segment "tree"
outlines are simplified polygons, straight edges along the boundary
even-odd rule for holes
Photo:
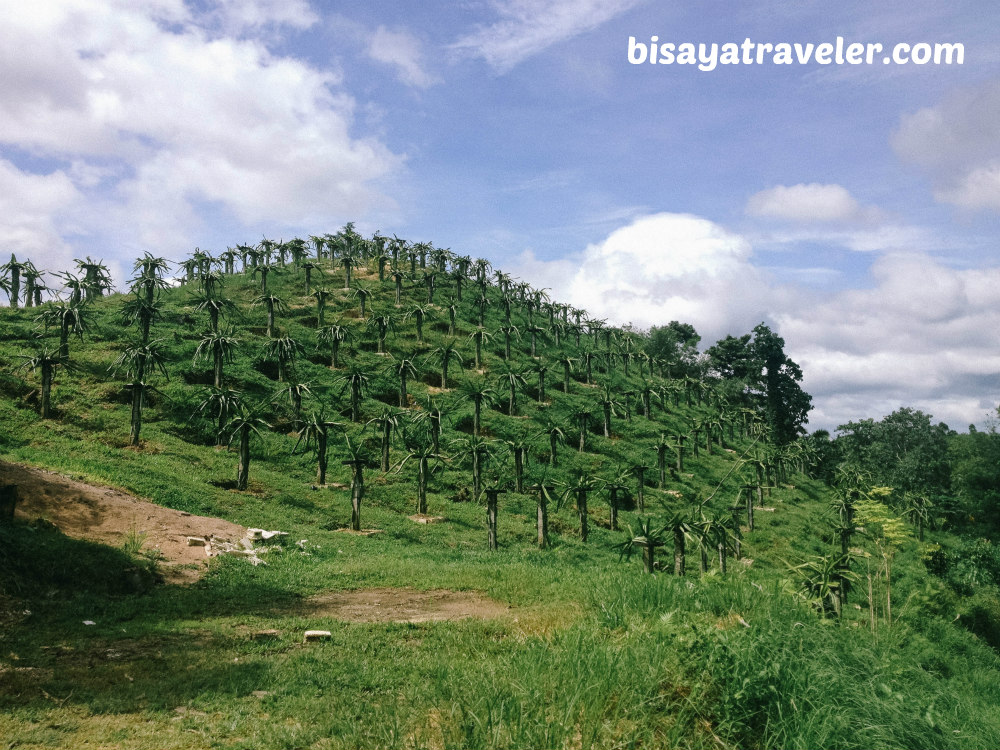
[[[611,425],[611,417],[617,414],[616,407],[622,406],[617,396],[618,389],[609,382],[602,386],[599,397],[599,401],[602,407],[603,415],[603,433],[605,438],[610,438],[612,434]]]
[[[783,339],[772,332],[769,327],[762,323],[754,328],[753,354],[761,368],[757,388],[763,400],[766,421],[771,431],[772,439],[781,446],[793,440],[801,433],[811,407],[811,397],[802,390],[798,383],[802,380],[802,372],[798,365],[785,355]]]
[[[120,370],[124,370],[127,378],[131,380],[127,387],[131,389],[131,445],[136,446],[140,445],[140,434],[142,418],[142,408],[145,402],[147,392],[152,389],[145,381],[147,375],[157,369],[166,377],[166,352],[162,338],[151,342],[141,343],[127,347],[112,364],[111,371],[116,374]]]
[[[878,421],[867,419],[838,426],[837,448],[847,463],[870,476],[871,483],[881,486],[891,486],[900,494],[937,495],[946,494],[950,487],[949,436],[953,434],[944,423],[933,425],[930,416],[916,409],[904,406]]]
[[[78,269],[84,273],[84,289],[87,301],[91,301],[94,297],[102,297],[105,291],[110,290],[113,286],[110,274],[106,266],[100,261],[95,261],[88,256],[85,260],[75,260]]]
[[[385,354],[385,341],[388,334],[395,331],[396,317],[388,312],[382,312],[373,314],[366,325],[370,328],[375,328],[377,333],[377,353],[381,354]]]
[[[127,378],[138,381],[144,380],[147,374],[154,370],[158,370],[167,378],[166,363],[167,354],[164,339],[157,339],[146,343],[140,342],[127,346],[112,363],[109,369],[113,374],[117,374],[119,370],[124,370]]]
[[[236,312],[237,308],[231,299],[220,297],[215,294],[210,294],[206,293],[196,297],[191,301],[195,302],[195,310],[200,311],[205,311],[209,312],[210,326],[211,331],[218,331],[220,316],[226,316],[231,315]]]
[[[6,280],[4,287],[8,294],[11,309],[16,309],[19,303],[21,280],[27,265],[26,263],[16,259],[16,255],[12,253],[10,261],[0,267],[0,272]]]
[[[473,501],[478,501],[482,487],[482,477],[484,466],[496,453],[498,445],[494,440],[484,438],[476,434],[468,438],[462,438],[455,440],[453,444],[461,454],[467,455],[470,459],[473,485]]]
[[[345,390],[350,390],[350,396],[351,420],[354,422],[360,422],[360,403],[364,392],[367,388],[369,380],[368,376],[360,370],[356,369],[351,369],[348,374],[340,378],[337,382],[341,384],[340,394],[342,395]]]
[[[620,551],[620,557],[630,557],[636,547],[642,550],[644,569],[649,574],[653,574],[655,570],[655,555],[658,548],[665,546],[665,541],[663,535],[665,529],[656,527],[652,518],[638,518],[638,532],[629,526],[627,540],[617,547]]]
[[[373,424],[380,432],[381,457],[380,466],[382,472],[387,473],[390,469],[390,452],[392,433],[399,428],[401,413],[386,404],[377,415],[366,423],[366,427]]]
[[[359,282],[355,286],[354,291],[351,293],[359,300],[359,315],[362,320],[366,318],[367,301],[372,295],[372,290]]]
[[[619,467],[612,476],[603,482],[604,489],[608,491],[608,497],[610,512],[610,525],[612,531],[618,531],[618,513],[621,503],[622,496],[627,495],[630,490],[631,484],[631,472]]]
[[[352,442],[349,436],[345,435],[345,449],[349,458],[341,463],[350,467],[352,471],[351,492],[352,509],[351,522],[351,528],[355,531],[361,531],[361,511],[364,494],[364,469],[372,464],[366,447],[362,441]]]
[[[299,264],[299,268],[304,272],[304,292],[306,296],[311,296],[312,271],[316,270],[322,273],[321,267],[317,264],[308,261],[303,263]]]
[[[213,366],[213,377],[214,387],[220,390],[223,386],[223,364],[232,362],[239,347],[239,342],[232,329],[223,332],[211,331],[204,334],[195,351],[193,361],[195,363],[202,359],[211,359]]]
[[[229,415],[238,412],[242,403],[242,392],[237,390],[212,387],[203,393],[204,397],[197,407],[195,413],[201,414],[214,412],[216,424],[216,446],[222,446],[227,425],[229,421]]]
[[[692,368],[697,357],[697,346],[702,338],[690,324],[671,321],[668,325],[661,327],[652,327],[646,345],[646,352],[652,359],[665,361],[668,368],[674,375],[685,374]]]
[[[568,394],[571,375],[572,365],[578,360],[565,354],[556,361],[563,367],[563,392]]]
[[[749,380],[755,378],[759,375],[759,368],[755,360],[750,333],[739,337],[728,335],[719,341],[707,350],[708,362],[710,371],[721,378],[729,380]]]
[[[144,293],[135,293],[122,304],[119,313],[119,319],[124,326],[128,327],[134,324],[138,325],[140,332],[140,337],[143,342],[148,342],[152,323],[161,317],[161,305],[155,300],[150,300]]]
[[[240,403],[238,411],[229,421],[226,430],[229,436],[229,444],[238,437],[239,441],[239,459],[237,475],[237,490],[246,490],[248,486],[250,459],[250,438],[252,434],[260,435],[261,428],[269,429],[271,426],[259,416],[261,406],[251,409]]]
[[[537,493],[537,505],[536,509],[537,523],[537,541],[539,549],[546,549],[549,543],[548,524],[548,503],[554,499],[557,501],[556,488],[553,484],[547,484],[544,479],[536,484],[526,489]]]
[[[844,599],[845,574],[848,580],[854,581],[858,577],[846,568],[840,555],[825,555],[811,559],[792,568],[797,574],[803,591],[808,599],[813,602],[819,611],[828,616],[840,617]]]
[[[566,436],[561,423],[548,415],[545,419],[543,428],[540,434],[545,436],[548,440],[550,449],[549,465],[554,467],[558,466],[558,445],[566,443]]]
[[[287,306],[283,299],[273,294],[265,293],[255,298],[253,306],[265,306],[267,313],[267,328],[266,333],[269,338],[275,337],[275,312],[287,310]]]
[[[416,512],[420,514],[427,514],[427,494],[428,480],[431,474],[431,461],[436,460],[440,461],[443,457],[438,452],[433,440],[426,430],[404,430],[403,440],[407,453],[398,465],[396,470],[401,471],[406,462],[412,459],[417,462],[417,497]]]
[[[260,276],[261,285],[260,290],[262,296],[267,294],[267,281],[270,273],[274,272],[277,273],[278,271],[277,267],[272,265],[269,263],[262,263],[255,266],[251,273],[252,277]]]
[[[691,529],[690,522],[686,516],[676,512],[669,517],[664,527],[664,531],[670,531],[673,537],[674,559],[674,575],[684,576],[686,572],[686,538]]]
[[[402,358],[393,368],[396,375],[399,379],[399,407],[406,408],[409,406],[408,399],[407,382],[408,378],[414,378],[418,377],[418,372],[414,359]]]
[[[401,304],[401,298],[403,281],[407,278],[407,274],[402,270],[398,268],[393,270],[391,276],[394,280],[395,288],[395,305],[398,306]]]
[[[57,326],[59,331],[59,356],[65,360],[69,358],[69,338],[71,334],[76,334],[82,341],[83,335],[87,328],[88,316],[84,307],[80,302],[75,303],[58,299],[57,301],[47,303],[43,311],[36,319],[47,327],[51,325]]]
[[[441,389],[448,389],[448,373],[449,365],[452,359],[457,359],[460,365],[463,361],[462,356],[458,350],[456,341],[453,339],[449,339],[441,346],[431,352],[429,356],[435,359],[439,363],[441,374]]]
[[[492,339],[492,334],[486,329],[479,325],[468,337],[474,341],[474,350],[475,354],[474,361],[475,368],[478,370],[482,368],[482,348],[484,344],[488,344]]]
[[[488,549],[493,550],[498,549],[497,530],[498,502],[498,496],[508,491],[499,485],[498,486],[490,487],[484,489],[487,500]]]
[[[518,328],[512,325],[507,325],[500,328],[499,332],[503,334],[504,338],[504,359],[509,361],[511,357],[511,346],[512,338],[520,338],[520,334]]]
[[[571,476],[570,480],[562,484],[564,488],[563,499],[573,495],[576,502],[580,525],[581,541],[587,542],[589,531],[587,502],[589,493],[597,489],[598,485],[596,477],[588,471],[576,470]]]
[[[60,366],[69,367],[69,363],[61,357],[58,349],[53,349],[43,346],[36,350],[35,355],[24,357],[19,369],[25,370],[40,371],[41,375],[41,382],[40,415],[42,419],[51,419],[51,387],[56,368]]]
[[[531,369],[538,377],[538,384],[536,392],[536,399],[539,404],[545,403],[545,376],[551,367],[541,359],[537,359],[531,363]]]
[[[511,416],[515,415],[517,411],[516,396],[518,388],[526,386],[526,380],[524,375],[519,368],[513,367],[507,363],[498,378],[498,384],[508,392],[508,415]]]
[[[317,328],[322,329],[325,325],[325,310],[327,301],[333,293],[330,289],[321,288],[313,291],[311,295],[316,298],[317,306]]]
[[[524,491],[523,484],[524,470],[527,463],[528,453],[533,444],[531,438],[528,434],[522,432],[515,436],[505,440],[506,445],[514,460],[514,472],[515,492],[520,493]]]
[[[481,410],[484,403],[488,406],[496,402],[498,395],[496,391],[490,387],[484,378],[477,377],[466,380],[463,384],[461,391],[464,397],[471,401],[474,407],[473,415],[473,434],[478,436],[480,432],[481,420]]]
[[[413,317],[415,322],[418,343],[423,343],[423,327],[426,317],[432,313],[433,308],[428,304],[424,305],[416,305],[409,310],[404,317],[406,318]]]
[[[309,383],[291,383],[286,386],[276,391],[273,397],[272,401],[276,403],[286,398],[291,406],[295,423],[298,424],[301,420],[302,403],[304,399],[312,397],[312,391]]]
[[[303,347],[295,340],[288,336],[270,339],[265,346],[264,353],[265,358],[276,362],[278,367],[278,381],[283,383],[287,380],[289,366],[293,364],[296,358],[304,353]]]
[[[339,369],[339,353],[341,345],[348,340],[354,338],[354,331],[339,319],[336,323],[319,331],[317,338],[318,343],[328,345],[331,350],[331,369]]]

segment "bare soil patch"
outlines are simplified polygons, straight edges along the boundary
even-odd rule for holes
[[[14,515],[25,520],[46,519],[68,536],[113,546],[120,547],[131,532],[146,533],[143,550],[158,549],[162,555],[161,570],[167,582],[180,583],[195,581],[207,568],[206,547],[189,547],[187,537],[212,537],[218,541],[237,542],[247,533],[244,527],[221,519],[198,516],[164,507],[112,488],[87,484],[56,473],[0,461],[0,484],[18,484],[19,502]]]
[[[396,623],[419,623],[469,618],[490,619],[509,617],[514,611],[512,607],[474,592],[467,591],[437,590],[423,591],[403,588],[382,588],[326,593],[312,597],[303,604],[308,614],[328,617],[346,622],[367,623],[391,622]]]

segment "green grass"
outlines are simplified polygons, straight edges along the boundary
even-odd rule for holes
[[[292,546],[256,569],[242,560],[217,559],[205,579],[186,587],[153,585],[152,562],[141,554],[140,529],[117,550],[68,539],[42,523],[0,527],[0,601],[15,614],[0,632],[0,732],[9,747],[224,748],[372,747],[604,747],[971,748],[1000,746],[996,653],[952,621],[961,609],[956,597],[923,565],[926,548],[909,539],[894,559],[895,622],[871,629],[866,591],[854,590],[841,623],[822,617],[798,596],[788,565],[834,550],[825,485],[794,473],[766,499],[754,532],[744,529],[743,563],[730,560],[730,573],[698,576],[695,550],[688,551],[688,576],[644,575],[639,560],[621,561],[614,549],[626,532],[610,530],[606,491],[590,497],[591,538],[583,544],[571,500],[551,509],[551,548],[535,548],[535,497],[511,492],[500,497],[499,551],[486,550],[485,506],[452,499],[471,483],[467,460],[450,446],[471,431],[471,406],[460,401],[458,388],[438,394],[436,371],[429,365],[408,389],[418,404],[433,392],[447,410],[442,443],[449,455],[430,479],[428,512],[448,519],[441,524],[415,525],[416,467],[367,472],[363,525],[383,532],[368,538],[339,532],[351,519],[348,490],[314,487],[315,459],[294,448],[293,417],[286,401],[269,409],[272,430],[253,440],[249,491],[236,492],[236,452],[215,448],[211,421],[192,415],[211,372],[191,361],[204,320],[189,330],[178,322],[188,309],[186,289],[163,294],[164,318],[152,331],[167,343],[169,380],[161,378],[145,412],[141,450],[128,450],[129,402],[106,368],[134,333],[116,324],[117,297],[96,302],[90,334],[69,346],[80,373],[58,372],[53,394],[57,417],[44,423],[37,416],[37,378],[15,370],[35,334],[32,310],[0,310],[0,456],[125,489],[171,508],[289,532],[294,540],[308,539],[307,555]],[[558,467],[549,467],[547,439],[538,436],[529,455],[527,481],[567,481],[574,470],[593,470],[606,477],[637,462],[655,466],[655,442],[661,433],[688,432],[691,420],[714,412],[709,404],[656,406],[652,418],[615,416],[612,439],[601,436],[600,408],[580,369],[564,394],[559,366],[552,366],[545,405],[536,403],[534,375],[511,416],[501,407],[484,409],[484,432],[497,439],[537,433],[550,415],[567,426]],[[295,364],[295,381],[310,383],[315,400],[306,405],[350,423],[338,378],[355,366],[371,377],[361,422],[347,427],[350,436],[375,444],[376,433],[361,426],[396,396],[390,358],[376,354],[370,333],[344,346],[344,369],[333,373],[315,343],[314,306],[291,269],[268,282],[290,304],[278,327],[304,345],[308,356]],[[479,591],[511,607],[508,618],[411,624],[348,623],[313,613],[303,602],[317,593],[383,587]],[[661,520],[716,493],[706,510],[723,511],[735,502],[742,471],[730,472],[752,441],[737,438],[727,450],[685,456],[686,468],[660,492],[648,471],[647,514]],[[238,302],[237,333],[244,346],[226,371],[227,383],[255,400],[268,399],[278,388],[272,367],[261,361],[263,311],[249,306],[257,284],[239,274],[227,280],[223,292]],[[447,340],[443,306],[418,345],[411,319],[386,344],[395,358],[432,351]],[[456,336],[467,360],[449,373],[456,386],[470,375],[475,295],[467,284]],[[587,405],[595,412],[586,452],[579,452],[572,414]],[[328,483],[349,483],[341,440],[333,437]],[[356,302],[338,289],[328,304],[327,323],[356,312]],[[578,351],[571,336],[539,348],[547,362]],[[484,365],[490,378],[501,372],[502,336],[487,345]],[[385,282],[368,307],[392,310],[392,282]],[[620,392],[641,387],[636,365],[615,379]],[[301,644],[308,627],[332,630],[328,643]],[[487,479],[509,477],[509,458],[488,465]],[[515,344],[515,364],[530,365],[526,336]],[[486,310],[491,331],[504,323],[501,304]],[[420,287],[405,291],[403,310],[424,299]],[[253,641],[253,631],[278,629],[275,641]],[[637,522],[630,504],[621,513],[622,528]],[[390,453],[394,468],[405,455],[397,442]],[[858,536],[853,543],[876,555],[873,543]],[[441,282],[437,300],[446,300],[452,282]],[[331,288],[342,286],[342,274],[332,271]],[[658,554],[670,566],[669,542]]]

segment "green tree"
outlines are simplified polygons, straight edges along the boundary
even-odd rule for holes
[[[237,490],[246,490],[248,486],[250,459],[250,439],[253,434],[260,435],[261,428],[270,429],[271,425],[259,416],[261,405],[251,410],[241,403],[238,411],[230,420],[226,428],[230,444],[238,437],[239,445],[239,460],[237,472]]]
[[[473,403],[473,434],[479,436],[481,427],[481,409],[484,404],[488,406],[496,402],[499,394],[492,388],[484,378],[480,377],[468,378],[462,385],[461,392],[464,397]]]
[[[448,389],[448,377],[449,365],[453,359],[456,359],[460,365],[463,361],[463,357],[457,348],[457,342],[453,339],[448,339],[439,347],[431,352],[429,356],[439,364],[441,375],[441,389]]]
[[[238,390],[212,387],[203,392],[203,398],[196,409],[195,414],[209,414],[214,413],[214,418],[216,422],[216,429],[215,433],[217,446],[223,445],[227,425],[231,415],[238,412],[242,403],[242,392]]]
[[[51,388],[56,368],[60,366],[69,367],[69,362],[61,357],[58,349],[53,349],[43,346],[36,350],[33,355],[24,357],[19,369],[36,371],[40,371],[41,377],[40,406],[40,415],[42,419],[51,419]]]
[[[331,353],[331,361],[330,365],[331,369],[339,369],[339,354],[341,346],[344,342],[354,338],[354,332],[350,327],[338,319],[336,323],[328,327],[322,328],[318,334],[317,339],[319,343],[330,347]]]
[[[224,364],[232,362],[239,347],[240,343],[233,330],[230,329],[222,332],[210,331],[203,335],[195,351],[193,359],[194,364],[203,359],[210,359],[213,364],[213,379],[214,387],[218,389],[223,388],[223,376]]]
[[[893,487],[899,494],[912,493],[927,495],[946,494],[950,488],[951,470],[949,452],[949,438],[953,433],[944,423],[933,424],[929,415],[909,407],[903,407],[878,421],[867,419],[847,423],[838,427],[837,448],[845,461],[871,477],[872,484]]]
[[[792,441],[801,433],[811,407],[811,397],[801,389],[802,372],[798,365],[785,355],[783,339],[772,332],[769,327],[762,323],[754,328],[753,354],[761,369],[757,386],[763,401],[765,418],[773,439],[777,444],[782,445]]]
[[[282,337],[269,339],[264,349],[264,355],[267,360],[276,362],[278,369],[278,382],[285,382],[288,378],[290,367],[298,357],[304,354],[304,350],[300,343],[286,335]]]

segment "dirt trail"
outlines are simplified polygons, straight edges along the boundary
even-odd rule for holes
[[[506,617],[512,615],[512,607],[474,592],[467,591],[437,590],[424,591],[404,588],[380,588],[326,593],[311,597],[303,606],[308,614],[330,617],[342,621],[363,623],[372,622],[418,623],[469,618],[490,619]]]
[[[0,484],[18,484],[19,502],[15,515],[25,520],[44,518],[52,523],[68,536],[120,547],[131,531],[145,532],[144,549],[158,548],[162,555],[161,569],[167,582],[181,583],[196,580],[207,567],[206,548],[188,546],[187,537],[214,537],[218,540],[236,542],[246,534],[246,528],[222,519],[198,516],[163,507],[115,489],[87,484],[53,472],[0,461]]]

